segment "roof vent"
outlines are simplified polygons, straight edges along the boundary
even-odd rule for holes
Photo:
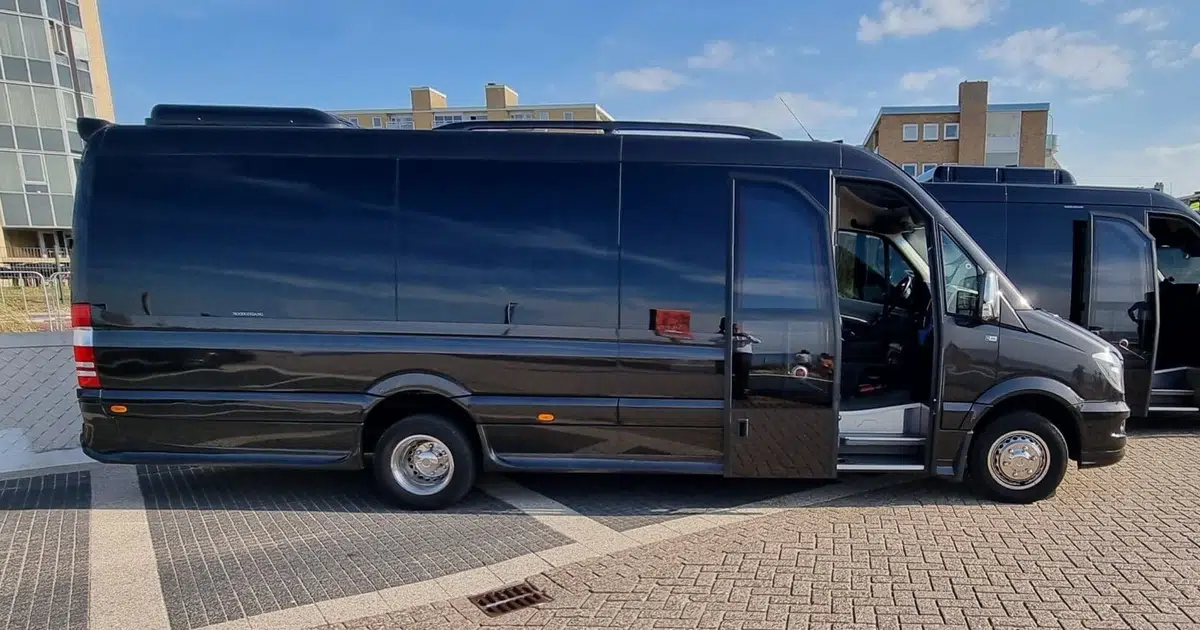
[[[553,599],[537,587],[526,582],[518,584],[471,597],[468,599],[490,617],[495,617],[543,603],[549,602]]]
[[[160,104],[153,107],[150,117],[145,120],[147,125],[228,126],[259,127],[287,126],[292,127],[351,127],[350,123],[330,113],[311,108],[203,105]]]

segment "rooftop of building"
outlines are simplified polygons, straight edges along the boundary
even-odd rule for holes
[[[520,111],[577,109],[595,109],[601,118],[616,120],[603,107],[596,103],[564,103],[520,104],[516,102],[518,98],[517,92],[509,86],[499,83],[486,83],[485,88],[485,94],[491,89],[503,89],[512,96],[513,102],[502,109]],[[376,114],[386,113],[391,114],[410,114],[416,111],[431,111],[452,113],[485,112],[488,108],[485,95],[485,102],[477,105],[465,106],[435,106],[428,110],[416,110],[413,106],[405,107],[390,107],[337,109],[329,110],[333,113],[357,115]],[[446,94],[430,86],[415,86],[410,89],[410,93],[422,90],[426,90],[446,100]]]

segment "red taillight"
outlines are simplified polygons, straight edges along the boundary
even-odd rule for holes
[[[84,303],[71,304],[71,324],[73,328],[89,327],[92,325],[91,314],[91,305]]]
[[[78,386],[85,389],[99,389],[101,385],[96,366],[95,347],[94,349],[90,304],[72,304],[71,309],[71,321],[73,329],[73,348]]]

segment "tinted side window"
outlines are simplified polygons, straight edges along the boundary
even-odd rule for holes
[[[738,226],[738,276],[736,288],[737,310],[743,313],[797,312],[812,311],[820,319],[832,314],[829,270],[828,241],[821,215],[795,192],[776,185],[751,183],[742,187],[740,197],[743,209]]]
[[[1074,224],[1076,220],[1087,221],[1087,211],[1064,208],[1060,205],[1013,203],[1008,206],[1009,220],[1013,227],[1012,234],[1007,243],[1007,276],[1032,304],[1069,319],[1072,314],[1071,299],[1074,276]]]
[[[543,163],[455,160],[414,160],[401,162],[399,180],[398,318],[402,321],[444,322],[597,327],[617,329],[619,166],[614,163]]]
[[[726,270],[729,246],[728,235],[732,209],[732,187],[727,172],[719,167],[625,164],[622,186],[621,235],[621,335],[626,339],[655,338],[650,329],[650,310],[655,309],[684,310],[691,314],[690,326],[695,338],[677,341],[710,344],[726,307]]]
[[[1091,308],[1088,325],[1101,328],[1101,335],[1113,342],[1123,336],[1135,336],[1139,333],[1134,314],[1140,308],[1144,308],[1147,296],[1156,289],[1151,269],[1152,245],[1135,225],[1123,219],[1107,217],[1095,217],[1093,230]]]
[[[394,210],[395,161],[384,159],[178,156],[118,157],[97,158],[88,231],[89,299],[117,313],[133,315],[393,320],[395,311]]]
[[[1002,270],[1007,270],[1008,211],[1008,203],[985,202],[956,202],[942,202],[945,208],[959,224],[996,264]]]
[[[959,305],[978,298],[983,273],[977,263],[967,255],[957,243],[947,233],[941,232],[943,277],[945,292],[945,309],[947,313],[953,314],[964,310]]]

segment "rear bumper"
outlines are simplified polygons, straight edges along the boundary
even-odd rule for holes
[[[1126,423],[1130,415],[1130,410],[1125,402],[1084,402],[1079,408],[1081,422],[1080,431],[1080,439],[1079,468],[1092,468],[1112,465],[1124,458],[1127,440],[1126,431]]]
[[[81,450],[90,458],[103,463],[180,465],[185,464],[242,465],[341,469],[362,467],[361,439],[362,419],[373,397],[352,395],[297,394],[217,392],[193,392],[78,390],[77,395],[83,420],[80,437]],[[127,408],[119,414],[110,411],[115,403]]]

